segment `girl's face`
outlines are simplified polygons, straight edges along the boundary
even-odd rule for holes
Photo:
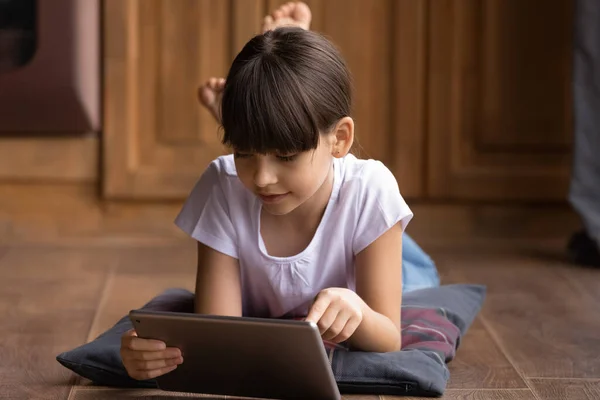
[[[264,210],[274,215],[286,215],[308,201],[320,190],[327,190],[326,184],[331,171],[333,158],[332,153],[335,134],[319,135],[319,144],[316,149],[294,154],[259,154],[239,152],[234,153],[236,167],[238,176],[242,183],[262,201]]]

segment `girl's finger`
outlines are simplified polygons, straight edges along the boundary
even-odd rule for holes
[[[352,318],[347,321],[344,327],[338,335],[333,338],[329,340],[335,343],[340,343],[345,341],[349,339],[354,333],[358,328],[360,324],[360,318]]]
[[[339,314],[340,309],[334,306],[334,304],[329,304],[329,306],[323,314],[317,323],[319,330],[322,335],[329,330],[336,320]]]
[[[149,361],[136,361],[133,365],[136,370],[141,371],[149,371],[178,365],[182,363],[183,359],[180,357],[176,357],[176,358],[155,360]]]
[[[164,368],[147,371],[134,371],[132,377],[137,380],[143,380],[152,379],[165,374],[174,370],[177,368],[177,365],[166,367]]]
[[[317,295],[310,309],[305,321],[314,323],[318,324],[324,314],[328,308],[330,304],[330,300],[327,296]]]
[[[134,360],[145,361],[150,361],[155,360],[176,358],[181,356],[181,351],[177,348],[172,347],[161,351],[130,351],[130,358]]]
[[[322,335],[322,338],[326,340],[331,340],[340,334],[343,330],[347,324],[351,317],[351,315],[348,311],[341,310],[337,315],[334,322],[331,325]]]
[[[166,349],[166,345],[164,342],[152,339],[144,339],[136,337],[131,337],[124,346],[130,350],[137,351],[161,351]]]
[[[127,331],[123,333],[122,338],[127,337],[137,337],[137,334],[134,328],[132,328]]]

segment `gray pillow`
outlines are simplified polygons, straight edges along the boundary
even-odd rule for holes
[[[438,287],[418,290],[403,295],[402,318],[402,339],[403,347],[401,351],[388,353],[375,353],[329,349],[334,375],[342,395],[351,393],[424,396],[440,396],[444,393],[449,375],[446,364],[452,360],[459,345],[461,336],[465,334],[481,307],[485,296],[485,287],[478,285],[446,285]],[[121,335],[133,327],[128,316],[124,316],[111,328],[92,341],[57,356],[57,361],[67,368],[99,385],[118,387],[157,388],[155,380],[138,381],[129,377],[120,358]],[[184,289],[169,289],[156,297],[141,308],[148,310],[182,312],[193,312],[194,294]],[[427,327],[426,333],[419,327]]]

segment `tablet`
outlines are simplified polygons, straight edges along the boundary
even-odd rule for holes
[[[204,315],[188,313],[163,312],[143,310],[132,310],[129,315],[139,337],[161,340],[168,346],[181,349],[184,362],[173,371],[155,379],[161,390],[245,397],[284,399],[306,399],[337,400],[341,398],[317,325],[306,321]]]

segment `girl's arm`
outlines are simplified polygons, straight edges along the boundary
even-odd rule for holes
[[[362,322],[348,341],[351,346],[364,351],[382,352],[397,351],[401,348],[401,326],[402,276],[402,230],[399,222],[373,242],[356,256],[356,291],[360,298],[364,301]]]
[[[238,260],[234,258],[219,252],[199,242],[197,248],[198,259],[197,276],[196,283],[195,312],[202,314],[233,316],[242,316],[242,305],[240,271]]]

